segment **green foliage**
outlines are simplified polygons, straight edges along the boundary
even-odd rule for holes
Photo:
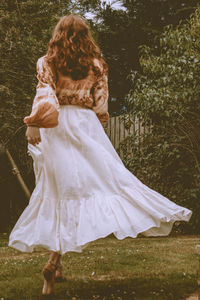
[[[131,88],[131,83],[127,77],[130,72],[134,70],[140,71],[138,47],[143,44],[154,47],[154,53],[159,51],[158,39],[165,25],[171,24],[176,27],[180,20],[186,21],[195,9],[199,1],[195,0],[185,1],[181,1],[169,0],[165,1],[161,0],[137,0],[133,1],[127,0],[122,1],[125,10],[116,10],[110,5],[105,6],[104,9],[98,9],[97,14],[102,21],[97,28],[99,36],[99,40],[110,67],[110,80],[109,84],[111,96],[117,99],[114,101],[109,104],[110,111],[119,113],[124,105],[126,108],[125,96]]]
[[[188,23],[178,25],[174,30],[172,26],[166,26],[160,38],[160,55],[155,55],[153,50],[146,46],[142,46],[140,50],[141,52],[140,62],[142,69],[142,74],[135,72],[130,75],[133,87],[130,91],[127,97],[127,102],[134,116],[143,120],[144,124],[151,124],[151,131],[145,135],[139,147],[136,147],[138,140],[138,136],[132,137],[132,142],[134,157],[126,160],[127,166],[140,177],[143,181],[167,196],[174,201],[193,210],[193,216],[189,225],[184,229],[191,232],[200,232],[200,221],[199,217],[200,203],[200,138],[199,134],[200,130],[200,88],[199,84],[200,62],[200,53],[199,49],[200,41],[200,6]]]
[[[0,55],[2,58],[0,66],[1,80],[0,84],[7,88],[7,96],[10,92],[10,96],[5,98],[1,89],[0,94],[1,108],[0,123],[7,122],[12,130],[21,124],[25,115],[30,113],[30,109],[35,91],[36,81],[35,71],[36,71],[36,60],[45,53],[52,29],[56,22],[61,8],[59,5],[59,1],[16,1],[12,0],[10,1],[1,1],[1,7],[0,34],[1,38]],[[5,108],[10,106],[11,104],[9,114],[5,114]],[[13,123],[17,124],[13,128]],[[14,106],[12,108],[12,102]]]

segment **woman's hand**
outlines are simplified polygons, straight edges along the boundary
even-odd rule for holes
[[[26,131],[26,135],[28,142],[29,143],[35,146],[36,145],[40,143],[41,141],[41,139],[39,127],[33,126],[28,126],[27,130]]]

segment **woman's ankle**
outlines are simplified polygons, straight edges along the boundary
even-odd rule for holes
[[[56,265],[59,263],[61,255],[57,252],[51,252],[49,259],[51,261]]]

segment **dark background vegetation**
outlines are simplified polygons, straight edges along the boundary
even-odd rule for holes
[[[199,69],[200,19],[199,9],[195,9],[199,1],[161,0],[141,0],[121,1],[123,9],[117,10],[111,5],[101,4],[99,0],[89,1],[71,1],[57,0],[53,1],[31,0],[1,0],[0,5],[0,104],[0,133],[1,143],[5,143],[16,161],[25,181],[32,191],[34,184],[34,179],[31,160],[26,153],[25,127],[12,137],[13,133],[23,124],[23,117],[30,112],[37,82],[35,69],[37,59],[45,54],[52,30],[60,17],[73,12],[84,15],[89,12],[93,13],[94,17],[88,20],[95,38],[100,47],[109,66],[109,112],[111,117],[129,111],[135,116],[139,117],[147,124],[152,124],[152,131],[144,137],[142,144],[138,148],[138,141],[135,135],[130,137],[132,145],[133,157],[125,156],[124,163],[139,179],[177,203],[193,210],[193,216],[190,223],[179,227],[180,232],[191,233],[200,233],[200,221],[198,216],[200,209],[200,189],[199,185],[200,173],[199,113],[200,107]],[[1,213],[0,222],[0,231],[9,231],[28,202],[25,198],[11,170],[5,154],[2,149],[0,160],[0,209]]]

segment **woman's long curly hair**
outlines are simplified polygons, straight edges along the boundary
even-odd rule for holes
[[[105,61],[102,56],[100,49],[94,41],[91,34],[89,27],[86,22],[82,17],[77,15],[71,14],[71,15],[62,17],[56,26],[53,32],[52,37],[49,43],[47,54],[47,61],[63,74],[69,76],[74,80],[82,79],[86,77],[88,73],[91,68],[98,73],[98,68],[94,64],[93,59],[96,58],[98,59],[106,72],[108,71],[108,67]]]

